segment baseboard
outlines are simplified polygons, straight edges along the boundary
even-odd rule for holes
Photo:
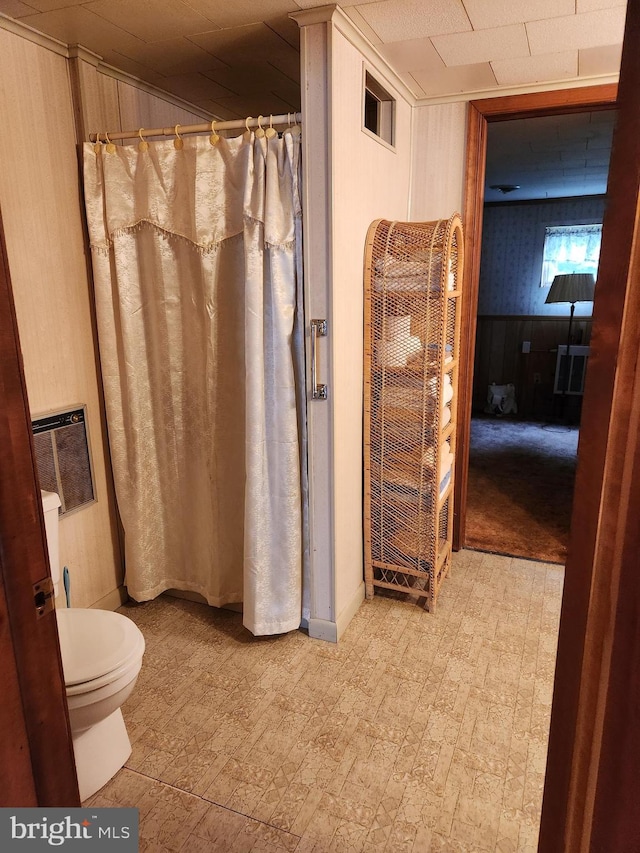
[[[124,586],[120,586],[95,603],[91,605],[91,609],[98,609],[115,611],[128,600],[128,595]]]
[[[347,606],[343,608],[335,622],[328,620],[310,618],[308,626],[309,637],[335,643],[337,643],[342,636],[364,600],[365,596],[365,585],[363,581],[356,590]]]
[[[343,608],[338,617],[337,622],[337,639],[339,640],[342,636],[363,602],[365,598],[365,587],[364,580],[356,590],[350,602]]]

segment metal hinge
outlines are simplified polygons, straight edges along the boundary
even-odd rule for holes
[[[54,610],[54,585],[51,577],[47,577],[33,585],[34,597],[34,601],[37,617],[39,618]]]

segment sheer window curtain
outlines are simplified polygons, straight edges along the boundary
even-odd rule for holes
[[[182,150],[175,150],[172,140],[152,142],[144,152],[136,146],[117,146],[113,154],[87,143],[84,147],[85,198],[93,262],[100,354],[117,500],[125,534],[126,582],[130,596],[141,602],[172,588],[200,593],[212,606],[243,602],[243,623],[256,636],[295,630],[308,614],[308,572],[306,447],[301,265],[300,136],[286,131],[281,138],[256,138],[253,133],[211,144],[208,137],[185,138]]]
[[[564,226],[548,226],[545,230],[545,237],[541,283],[541,287],[550,287],[556,275],[575,272],[597,272],[601,242],[602,224],[579,224]]]

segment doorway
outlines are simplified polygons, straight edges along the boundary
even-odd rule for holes
[[[466,546],[480,550],[564,564],[569,531],[584,378],[589,351],[592,301],[579,299],[570,331],[571,374],[567,374],[566,351],[570,303],[555,303],[551,285],[556,274],[597,270],[597,266],[615,110],[592,110],[575,113],[546,115],[489,123],[487,130],[487,153],[478,298],[470,440]]]
[[[460,384],[458,416],[458,453],[455,504],[457,509],[454,521],[454,548],[458,550],[467,544],[467,509],[471,420],[473,404],[473,369],[478,311],[485,187],[488,128],[490,123],[552,115],[571,114],[610,109],[615,105],[617,90],[615,84],[572,90],[564,90],[488,99],[470,103],[467,130],[467,157],[464,207],[466,231],[466,262],[464,286],[466,298],[463,308],[461,360],[463,380]]]

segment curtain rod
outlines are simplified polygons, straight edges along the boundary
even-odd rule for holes
[[[89,134],[89,141],[96,142],[99,136],[102,141],[111,141],[151,136],[172,136],[193,133],[202,133],[221,130],[239,129],[243,128],[248,129],[261,126],[266,129],[271,125],[295,124],[302,121],[302,113],[290,113],[278,115],[262,116],[255,118],[250,116],[245,119],[222,121],[215,120],[205,123],[189,125],[178,125],[166,127],[148,129],[142,128],[130,131],[109,133],[97,132]]]

